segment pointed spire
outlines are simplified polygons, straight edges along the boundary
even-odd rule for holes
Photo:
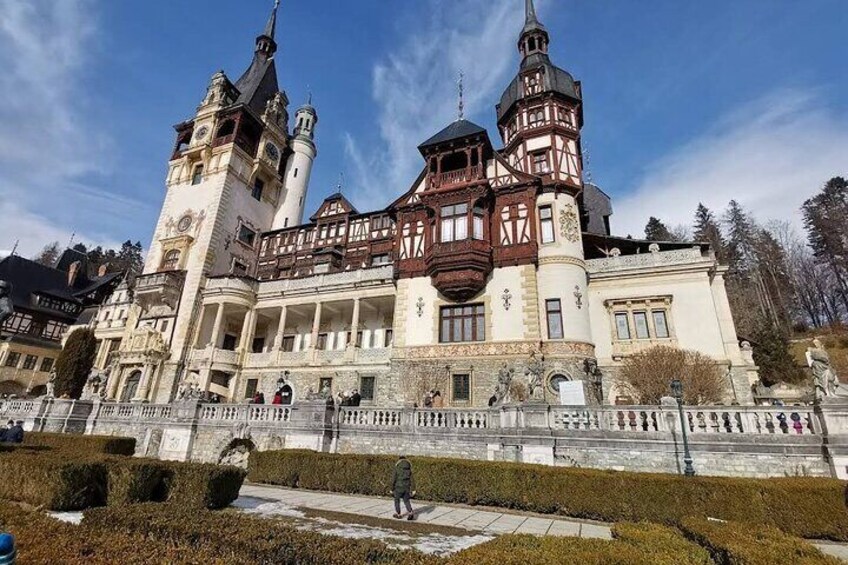
[[[523,33],[533,30],[545,30],[544,25],[539,20],[536,13],[534,2],[534,0],[525,0],[525,27],[524,25]]]
[[[278,7],[279,7],[279,0],[275,0],[274,6],[271,14],[265,28],[264,35],[272,39],[275,39],[276,20]]]

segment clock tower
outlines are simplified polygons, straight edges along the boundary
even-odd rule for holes
[[[313,160],[316,154],[313,138],[317,112],[309,106],[310,128],[289,134],[288,95],[278,87],[275,59],[278,47],[275,38],[278,5],[277,1],[262,33],[256,38],[253,58],[247,70],[233,83],[223,71],[215,72],[193,117],[175,126],[177,139],[168,165],[165,198],[148,253],[145,268],[136,285],[136,302],[139,308],[138,327],[131,331],[160,334],[165,353],[154,365],[143,370],[135,397],[135,401],[169,402],[185,370],[189,349],[197,324],[202,291],[209,276],[228,274],[249,276],[254,273],[261,233],[272,229],[283,210],[289,222],[300,221]]]

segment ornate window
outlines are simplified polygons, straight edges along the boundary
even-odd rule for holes
[[[550,172],[550,170],[547,151],[540,151],[538,152],[531,153],[532,165],[532,172],[535,174],[546,174]]]
[[[440,308],[440,343],[480,341],[485,341],[485,307],[481,304],[475,304],[454,307],[450,305]]]
[[[165,253],[162,262],[160,270],[165,271],[170,271],[177,270],[179,262],[181,252],[177,249],[171,249]]]
[[[549,205],[539,207],[541,242],[544,243],[552,243],[555,241],[554,232],[554,223],[552,209],[553,208]]]
[[[255,231],[243,224],[241,224],[237,236],[237,240],[242,243],[252,248],[256,239],[256,231]]]
[[[528,123],[530,127],[536,127],[544,124],[545,120],[545,114],[543,108],[538,108],[532,109],[528,112]]]
[[[463,373],[452,374],[452,402],[470,402],[471,398],[471,374]]]
[[[443,206],[441,209],[441,243],[464,240],[468,238],[468,204],[457,204],[459,205]]]
[[[563,339],[563,326],[561,302],[559,299],[549,299],[545,301],[548,335],[548,339]]]
[[[479,240],[484,239],[484,210],[480,207],[474,207],[473,212],[473,238]]]
[[[197,185],[202,182],[203,166],[202,164],[199,164],[194,167],[192,176],[191,185]]]
[[[653,345],[664,343],[673,343],[675,339],[673,325],[670,317],[672,296],[654,296],[641,298],[612,300],[608,300],[605,304],[609,312],[613,333],[613,356],[625,355]]]

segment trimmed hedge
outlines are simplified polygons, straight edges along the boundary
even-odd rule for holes
[[[104,504],[106,499],[107,470],[105,462],[74,460],[60,454],[48,453],[22,453],[0,455],[0,499],[24,502],[54,510],[78,510]]]
[[[687,537],[707,548],[718,565],[770,565],[776,563],[803,563],[809,565],[843,563],[838,559],[825,555],[815,547],[801,539],[787,535],[775,527],[737,522],[725,522],[709,521],[702,518],[685,518],[680,525]]]
[[[846,484],[840,480],[811,478],[750,479],[746,478],[702,477],[688,478],[676,475],[620,472],[511,463],[419,457],[412,458],[415,487],[420,498],[432,501],[501,507],[606,521],[654,522],[674,526],[687,516],[700,516],[773,525],[800,537],[848,541],[848,513],[845,502]],[[384,496],[387,492],[396,457],[374,455],[335,455],[296,450],[254,452],[250,454],[248,481],[327,491]]]
[[[351,539],[298,530],[274,520],[229,512],[216,512],[186,508],[175,504],[139,504],[121,508],[109,507],[86,511],[82,525],[86,529],[114,532],[121,535],[140,535],[176,546],[198,547],[218,555],[237,555],[246,562],[309,565],[359,565],[364,563],[408,565],[433,565],[444,563],[442,559],[411,550],[391,549],[383,541]]]
[[[26,509],[7,501],[0,501],[0,530],[14,535],[18,553],[18,562],[22,564],[103,565],[146,565],[152,563],[164,563],[186,565],[201,565],[218,564],[247,565],[256,563],[232,553],[213,552],[201,546],[178,545],[150,538],[140,534],[129,534],[112,531],[102,531],[83,527],[59,521],[40,512]]]
[[[26,432],[24,438],[23,446],[39,446],[65,452],[71,452],[77,455],[92,455],[101,454],[133,456],[135,452],[136,442],[135,438],[104,436],[80,435],[43,432]]]
[[[226,507],[237,498],[245,476],[245,471],[235,467],[193,463],[182,463],[101,455],[74,458],[62,451],[47,453],[16,452],[0,455],[0,499],[24,502],[54,510],[78,510],[105,504],[120,505],[152,501],[169,501],[186,507],[217,509]]]

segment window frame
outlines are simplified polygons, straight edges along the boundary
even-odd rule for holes
[[[538,210],[539,218],[539,224],[540,228],[539,233],[539,239],[542,244],[552,244],[556,242],[556,234],[554,221],[553,206],[549,204],[539,206]],[[549,213],[549,217],[545,217],[545,212]],[[546,234],[546,228],[549,228],[549,234]]]
[[[55,359],[48,357],[43,357],[39,366],[40,372],[45,372],[49,373],[52,370],[55,363]]]
[[[545,307],[548,337],[549,340],[559,340],[564,339],[564,331],[562,307],[562,301],[558,298],[553,299],[545,299]],[[558,322],[559,326],[559,335],[554,335],[551,324],[552,318]],[[555,309],[551,307],[555,305]]]
[[[245,224],[240,222],[238,229],[236,233],[236,240],[243,245],[253,249],[257,240],[258,232],[254,230]],[[243,237],[247,231],[251,234],[248,242]]]
[[[38,355],[28,354],[24,356],[24,360],[21,366],[22,370],[34,370],[37,365],[38,361]]]
[[[17,369],[20,363],[21,356],[21,352],[10,351],[7,355],[3,366],[9,368],[13,368]]]
[[[533,151],[529,153],[531,160],[531,173],[538,175],[544,175],[552,173],[549,160],[548,149],[543,150]],[[544,163],[544,170],[539,165]]]
[[[358,390],[362,401],[367,402],[374,402],[376,397],[376,376],[372,375],[359,376],[360,377]],[[370,396],[365,393],[370,390]],[[370,385],[365,385],[366,381],[370,383]]]
[[[202,179],[204,167],[202,163],[195,165],[192,169],[191,185],[196,186],[202,183]]]
[[[452,305],[441,306],[439,310],[439,343],[455,343],[484,342],[486,338],[486,308],[484,303],[473,303],[475,304]],[[464,310],[471,308],[470,313]]]
[[[262,201],[262,197],[264,193],[265,185],[265,181],[258,177],[257,176],[254,180],[253,186],[251,188],[251,197],[258,201]]]
[[[470,404],[472,401],[472,376],[470,371],[466,372],[457,372],[451,374],[451,402],[459,404]],[[457,397],[457,384],[458,380],[464,381],[463,386],[459,388],[465,393],[464,397]]]
[[[442,206],[439,213],[439,242],[444,243],[469,240],[469,227],[468,225],[469,207],[467,203],[460,203],[456,204]],[[460,238],[460,226],[464,235]]]

